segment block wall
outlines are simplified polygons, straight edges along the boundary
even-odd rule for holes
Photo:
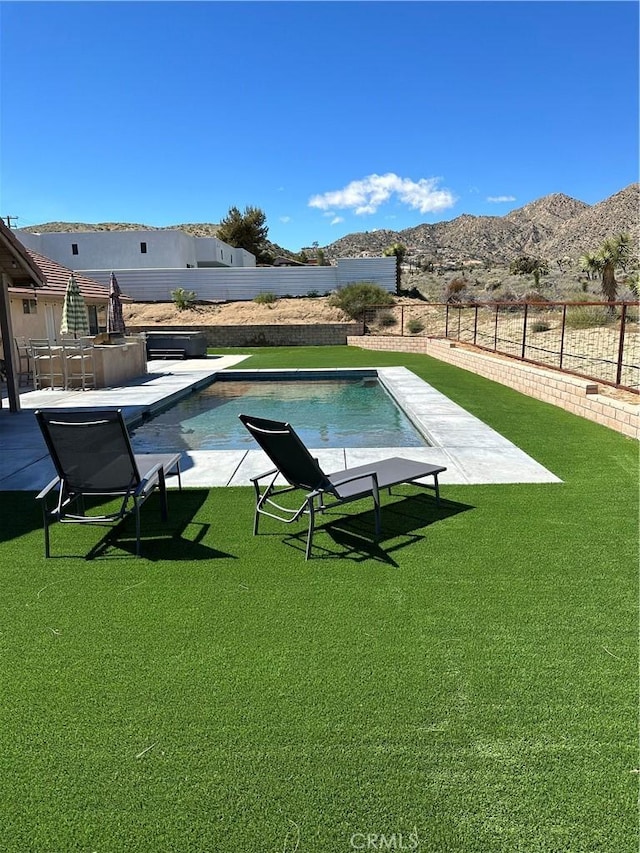
[[[637,440],[640,439],[640,395],[637,403],[614,398],[597,392],[603,387],[594,382],[556,371],[548,370],[532,365],[461,346],[445,339],[390,336],[358,336],[348,338],[348,344],[370,350],[421,353],[446,362],[512,388],[520,392],[552,404],[608,427]]]
[[[226,326],[219,325],[199,326],[184,326],[174,327],[161,325],[145,326],[127,326],[127,331],[132,334],[147,331],[197,331],[205,334],[208,347],[305,346],[313,346],[346,345],[348,336],[359,335],[361,328],[360,324],[355,323],[333,324],[302,324]]]

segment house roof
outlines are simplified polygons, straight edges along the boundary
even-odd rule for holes
[[[40,269],[45,281],[44,287],[38,287],[38,293],[52,297],[63,299],[72,270],[30,249],[25,250],[35,265]],[[74,272],[74,276],[85,299],[94,302],[107,302],[109,297],[109,289],[100,283],[79,273]],[[33,294],[33,281],[19,280],[9,289],[13,292],[22,292]],[[122,295],[122,301],[129,302],[130,298]]]
[[[33,256],[4,223],[0,218],[0,268],[9,275],[13,283],[18,284],[25,280],[31,287],[43,285],[44,273],[38,266]]]

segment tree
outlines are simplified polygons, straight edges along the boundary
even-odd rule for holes
[[[631,258],[631,238],[629,234],[620,234],[615,237],[611,237],[606,239],[596,254],[602,278],[601,283],[602,294],[609,303],[615,302],[617,295],[617,282],[615,276],[615,271],[618,266],[624,271]]]
[[[405,258],[407,251],[406,246],[400,243],[396,243],[383,250],[383,255],[388,257],[395,256],[396,260],[396,293],[400,295],[401,285],[401,265]]]
[[[595,252],[587,252],[579,258],[579,262],[582,270],[586,272],[589,280],[593,279],[595,275],[601,273],[601,264]]]
[[[221,240],[236,248],[242,248],[256,256],[257,263],[270,263],[274,260],[267,248],[267,240],[268,228],[265,223],[266,215],[261,209],[250,206],[245,207],[244,214],[237,207],[233,206],[229,210],[227,216],[221,220],[216,236]]]
[[[511,262],[510,267],[510,273],[516,275],[533,274],[536,279],[536,284],[539,280],[540,275],[547,275],[549,272],[548,262],[544,259],[532,256],[522,255]]]

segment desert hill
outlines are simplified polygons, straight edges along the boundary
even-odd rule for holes
[[[426,261],[445,268],[472,261],[487,264],[507,264],[520,254],[536,255],[552,262],[564,258],[576,259],[587,251],[595,251],[606,237],[628,232],[636,246],[640,245],[640,184],[635,183],[595,205],[590,205],[560,193],[547,195],[503,216],[476,216],[464,214],[452,220],[431,224],[420,224],[400,231],[379,230],[349,234],[323,248],[325,258],[330,261],[340,257],[378,256],[390,245],[397,242],[406,246],[408,260],[418,264]],[[218,226],[213,223],[184,223],[161,228],[129,223],[83,223],[52,222],[23,229],[29,231],[96,231],[181,229],[196,236],[215,236]],[[274,255],[294,256],[294,252],[270,242],[266,248]],[[310,258],[315,255],[316,248],[303,249]]]
[[[407,247],[407,258],[416,262],[429,261],[446,267],[474,260],[486,263],[507,264],[520,254],[534,255],[553,261],[566,256],[575,259],[585,252],[596,250],[607,237],[628,231],[636,245],[640,244],[640,185],[635,183],[595,205],[589,205],[560,193],[548,195],[503,216],[475,216],[464,214],[450,221],[431,224],[422,224],[399,231],[376,231],[350,234],[327,246],[324,251],[327,257],[377,255],[392,243],[399,242]]]

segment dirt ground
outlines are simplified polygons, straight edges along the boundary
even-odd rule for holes
[[[349,316],[337,308],[330,305],[327,297],[302,298],[282,298],[271,304],[260,304],[252,301],[197,305],[190,309],[180,310],[172,303],[131,303],[123,306],[125,323],[130,326],[149,326],[156,323],[165,326],[234,325],[341,323],[350,322]],[[637,405],[640,404],[640,395],[600,384],[600,393]],[[411,316],[411,307],[424,311],[425,302],[407,297],[396,298],[395,304],[409,309],[407,316]]]
[[[294,324],[337,323],[349,322],[350,318],[339,309],[329,305],[327,297],[317,298],[282,298],[271,304],[259,304],[252,301],[202,305],[197,305],[192,308],[180,310],[172,303],[132,303],[124,306],[124,322],[129,325],[148,325],[155,323],[166,325],[253,325],[290,323]]]

